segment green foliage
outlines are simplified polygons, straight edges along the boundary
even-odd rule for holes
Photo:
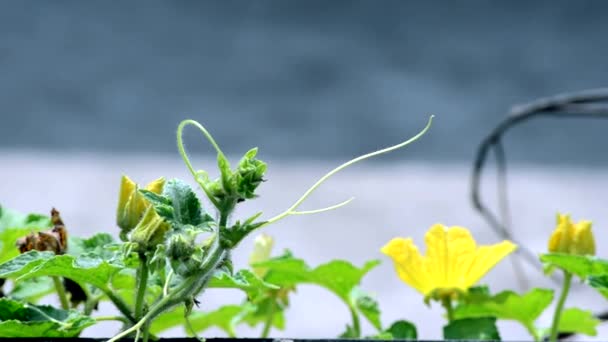
[[[345,337],[360,337],[360,328],[358,324],[358,313],[362,314],[377,330],[382,330],[382,325],[380,319],[380,313],[377,302],[369,295],[362,291],[358,286],[363,278],[368,272],[380,263],[376,260],[367,262],[361,268],[357,267],[346,261],[336,260],[311,268],[303,260],[294,257],[288,250],[284,255],[270,259],[266,261],[254,264],[252,266],[265,268],[267,273],[264,279],[269,283],[278,285],[283,289],[293,289],[302,284],[312,284],[320,286],[330,291],[340,298],[348,307],[355,321],[352,326],[347,326],[347,331],[340,336]],[[268,306],[274,309],[273,313],[280,314],[284,305],[276,302],[275,306]]]
[[[380,311],[374,299],[357,288],[362,277],[377,265],[378,261],[368,262],[361,269],[345,261],[334,261],[311,269],[301,260],[289,256],[269,261],[267,277],[261,279],[249,271],[232,272],[231,252],[248,234],[261,227],[291,215],[316,213],[335,209],[349,202],[307,212],[296,210],[310,194],[335,173],[357,162],[404,147],[422,136],[430,127],[432,116],[426,127],[416,136],[401,143],[351,160],[335,168],[322,177],[291,206],[280,214],[266,221],[257,221],[261,213],[244,220],[231,221],[237,204],[257,197],[256,190],[263,181],[267,165],[257,158],[257,148],[249,150],[234,169],[208,131],[196,121],[185,120],[179,124],[177,142],[179,151],[188,169],[216,210],[215,218],[206,213],[192,188],[181,180],[173,179],[165,183],[162,177],[149,184],[146,190],[138,190],[138,186],[125,175],[121,181],[117,214],[118,233],[123,243],[115,243],[110,234],[99,234],[87,239],[69,236],[68,251],[56,248],[52,252],[40,251],[49,249],[47,243],[63,244],[66,232],[58,216],[54,216],[55,228],[37,236],[32,251],[19,255],[15,245],[16,239],[36,230],[51,228],[49,218],[39,215],[22,216],[0,207],[0,283],[4,285],[5,279],[13,280],[13,291],[9,294],[13,299],[34,300],[47,293],[51,282],[64,308],[70,307],[65,291],[84,297],[83,311],[61,310],[5,299],[0,302],[0,336],[25,337],[72,337],[96,321],[90,317],[97,302],[107,297],[120,312],[121,317],[105,317],[98,320],[116,319],[125,323],[124,330],[109,340],[114,342],[126,337],[138,336],[145,342],[150,339],[149,328],[155,333],[183,321],[186,315],[193,331],[201,331],[216,325],[233,337],[235,325],[241,321],[254,326],[264,321],[266,335],[271,325],[282,329],[285,325],[283,311],[288,304],[289,293],[299,284],[315,284],[330,290],[347,304],[353,317],[353,325],[349,335],[360,337],[359,314],[367,318],[376,329],[381,330]],[[210,180],[206,171],[194,169],[185,151],[182,137],[183,127],[194,125],[204,134],[217,153],[218,179]],[[246,292],[248,300],[242,305],[229,305],[210,312],[191,312],[197,296],[207,288],[235,288]],[[412,336],[411,327],[402,322],[391,326],[387,333],[393,337]],[[80,307],[80,301],[71,296],[73,307]],[[201,243],[201,233],[209,233]]]
[[[607,299],[608,299],[608,275],[604,275],[602,276],[592,276],[588,278],[588,284],[592,287],[594,288]]]
[[[209,223],[213,222],[213,218],[205,213],[195,193],[189,185],[183,181],[178,179],[172,179],[165,183],[161,196],[153,192],[145,190],[139,190],[147,200],[151,202],[157,213],[172,224],[173,229],[178,230],[192,229],[203,231],[210,231]]]
[[[34,278],[21,281],[16,283],[13,287],[8,295],[11,298],[17,300],[21,300],[25,302],[36,302],[47,295],[51,294],[55,291],[54,287],[53,282],[51,278],[45,277],[39,278]]]
[[[500,336],[496,324],[496,318],[490,317],[485,317],[481,318],[470,318],[454,320],[443,328],[443,334],[445,339],[450,340],[500,340]]]
[[[597,336],[596,326],[601,322],[589,311],[582,310],[578,308],[570,308],[564,310],[562,313],[559,324],[559,332],[570,333],[578,333],[593,336]]]
[[[216,310],[209,312],[194,312],[189,316],[189,320],[192,327],[198,334],[212,327],[217,327],[223,330],[228,336],[233,337],[237,336],[234,331],[236,325],[240,322],[244,309],[242,305],[227,305],[221,307]],[[180,308],[163,314],[155,321],[151,327],[151,332],[156,334],[177,326],[183,326],[185,317],[184,309]],[[184,326],[184,331],[190,336],[192,331],[188,331]]]
[[[286,252],[283,256],[273,258],[261,263],[257,263],[253,266],[263,267],[268,269],[268,273],[265,278],[267,282],[278,285],[284,288],[289,287],[293,287],[299,284],[313,284],[321,286],[329,290],[335,294],[346,303],[351,303],[351,298],[350,293],[360,282],[365,275],[372,269],[377,266],[380,262],[376,260],[365,263],[363,267],[359,268],[346,261],[340,260],[335,260],[312,269],[301,259],[294,258],[290,252]]]
[[[0,337],[26,338],[29,337],[76,337],[86,328],[94,324],[95,320],[74,310],[61,310],[48,306],[37,306],[10,299],[0,299]]]
[[[535,288],[525,294],[520,295],[512,291],[504,291],[494,296],[481,292],[474,293],[465,301],[455,308],[454,313],[454,319],[493,317],[499,319],[514,320],[522,324],[536,340],[539,337],[535,325],[536,320],[551,303],[554,295],[552,290]]]
[[[114,257],[114,252],[107,247],[116,243],[114,239],[110,234],[104,233],[98,233],[89,238],[84,238],[69,236],[68,250],[67,253],[74,256],[79,256],[83,254],[92,253],[99,256],[104,259],[108,260]]]
[[[550,253],[541,255],[540,260],[545,263],[547,268],[550,270],[556,267],[578,276],[582,278],[586,278],[590,276],[599,276],[608,275],[608,260],[601,259],[594,256],[586,255],[560,254],[561,253]]]
[[[385,331],[385,333],[389,333],[393,339],[409,339],[413,340],[417,339],[417,330],[415,326],[410,322],[402,320],[399,320],[390,325]]]
[[[109,290],[108,285],[113,275],[120,271],[123,267],[118,264],[108,262],[99,256],[91,253],[83,254],[77,257],[70,255],[55,255],[50,252],[31,251],[20,255],[0,265],[0,278],[12,278],[18,281],[29,279],[42,276],[60,276],[69,278],[80,284],[90,284],[102,290]]]
[[[208,288],[226,288],[239,289],[245,292],[250,300],[254,300],[259,297],[268,290],[277,290],[279,287],[263,280],[256,276],[255,274],[248,270],[241,270],[232,275],[224,271],[216,273],[213,278],[209,281]]]

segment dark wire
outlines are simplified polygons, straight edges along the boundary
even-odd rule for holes
[[[511,240],[518,245],[517,255],[523,260],[537,269],[542,270],[542,266],[535,254],[523,244],[518,242],[511,232],[511,215],[509,206],[508,197],[506,153],[501,142],[503,137],[508,130],[533,118],[544,116],[556,118],[574,117],[579,118],[593,118],[608,119],[608,88],[600,88],[571,93],[566,93],[538,99],[529,103],[513,107],[506,118],[501,122],[484,138],[479,146],[473,165],[471,184],[471,198],[473,206],[496,233],[502,238]],[[494,151],[497,167],[497,194],[500,215],[495,214],[483,201],[481,195],[481,184],[482,174],[487,160],[487,156],[490,150]],[[514,268],[520,284],[524,278],[521,265],[514,262]],[[603,321],[608,320],[608,312],[604,312],[594,316]],[[558,338],[563,339],[571,336],[574,334],[560,334]]]

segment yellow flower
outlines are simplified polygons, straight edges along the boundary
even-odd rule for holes
[[[424,237],[427,248],[425,256],[421,255],[411,238],[394,238],[380,250],[391,257],[400,278],[425,296],[425,300],[431,299],[443,299],[446,295],[450,298],[468,290],[502,259],[515,250],[516,246],[508,240],[491,246],[477,246],[470,233],[465,227],[447,227],[437,223],[431,227]]]
[[[595,245],[594,236],[591,227],[592,225],[591,221],[580,221],[576,224],[572,223],[569,215],[557,214],[557,225],[549,240],[548,249],[550,252],[582,255],[595,255]]]
[[[255,238],[254,243],[254,249],[250,256],[249,263],[251,265],[265,261],[270,258],[274,242],[272,237],[268,235],[264,234],[260,234]],[[262,267],[258,267],[252,266],[253,272],[259,277],[263,277],[267,273],[267,269]]]
[[[137,184],[128,177],[123,175],[121,182],[117,212],[117,224],[121,229],[121,236],[124,237],[124,235],[130,231],[138,224],[147,208],[150,206],[149,202],[139,193]],[[162,192],[165,181],[162,177],[149,183],[145,189],[158,194]]]

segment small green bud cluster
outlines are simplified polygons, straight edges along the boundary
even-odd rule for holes
[[[219,178],[213,181],[208,181],[206,185],[210,196],[222,207],[217,209],[229,211],[238,203],[248,199],[256,198],[255,191],[260,184],[264,181],[263,177],[266,171],[267,167],[266,163],[255,158],[257,154],[257,148],[253,148],[246,153],[240,161],[236,169],[232,170],[229,162],[223,154],[218,154],[218,167],[221,174]]]
[[[187,277],[193,275],[200,269],[207,250],[206,244],[200,245],[196,245],[196,233],[193,231],[185,231],[183,232],[175,232],[169,236],[166,242],[166,255],[172,268],[175,273],[183,277]]]

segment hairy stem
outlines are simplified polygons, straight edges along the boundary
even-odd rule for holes
[[[135,318],[140,319],[143,315],[143,311],[145,299],[145,294],[147,287],[148,274],[149,274],[147,259],[144,254],[140,254],[140,265],[137,272],[137,280],[138,284],[136,293],[135,304]]]

